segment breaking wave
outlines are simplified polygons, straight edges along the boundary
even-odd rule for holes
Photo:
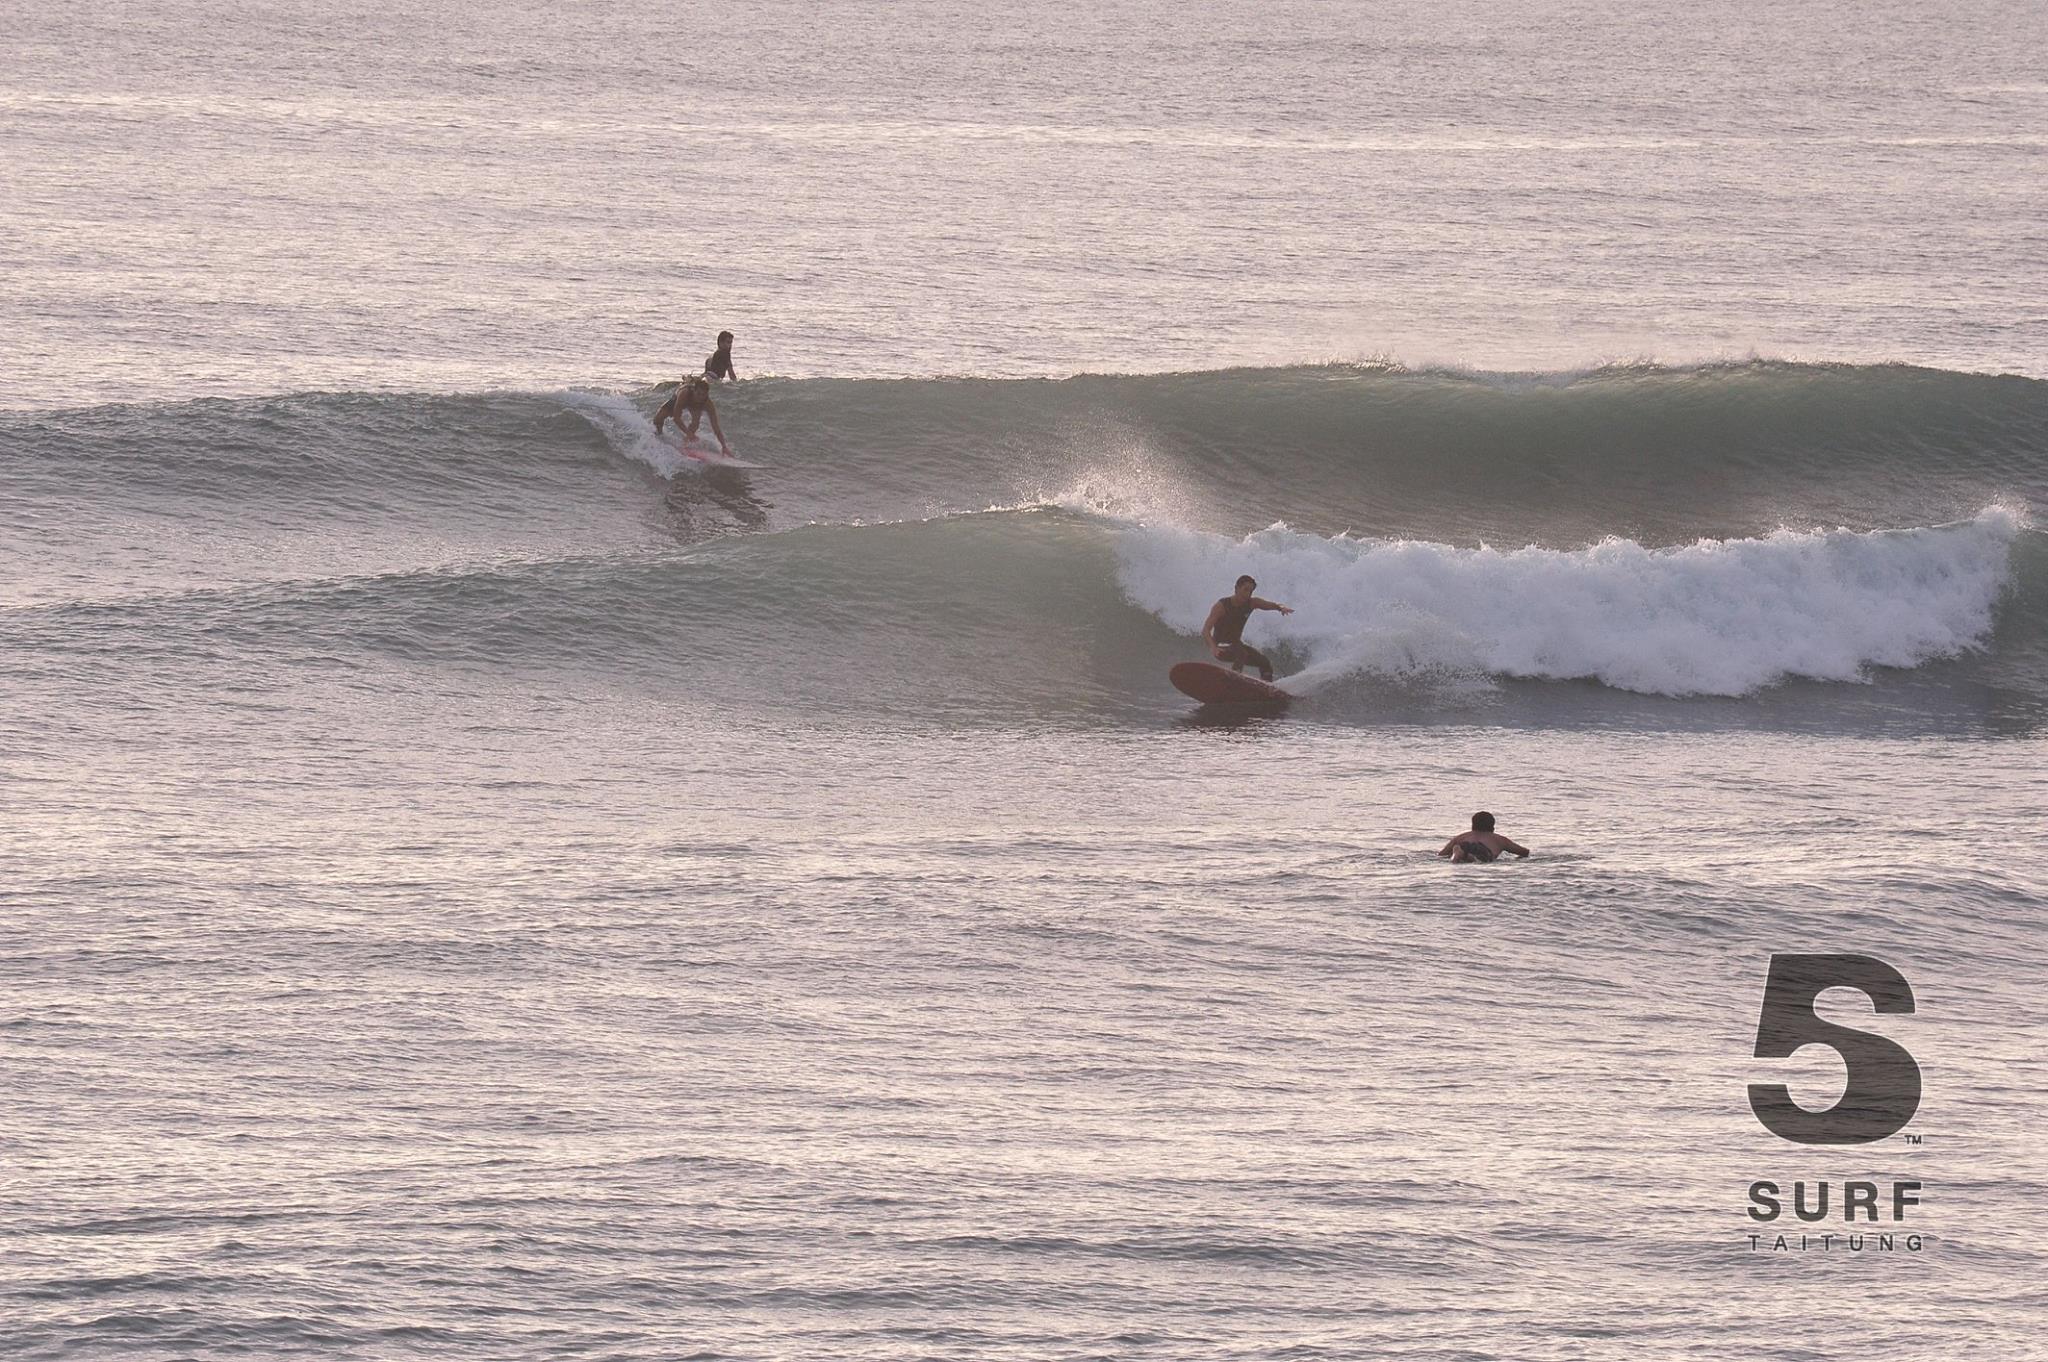
[[[2028,516],[2048,493],[2048,382],[1904,368],[1744,364],[1530,376],[1320,368],[1038,381],[754,381],[718,394],[728,434],[761,471],[686,469],[650,428],[662,391],[438,396],[334,394],[0,415],[0,643],[73,655],[173,657],[230,647],[522,668],[571,667],[813,707],[848,704],[849,672],[869,709],[990,713],[1155,704],[1167,663],[1190,655],[1203,613],[1241,571],[1298,613],[1256,621],[1302,689],[1332,707],[1357,686],[1464,676],[1487,684],[1578,683],[1654,697],[1744,697],[1792,682],[1857,683],[1913,672],[2048,698],[2048,558]]]

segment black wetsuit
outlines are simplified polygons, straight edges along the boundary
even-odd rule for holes
[[[1490,862],[1496,859],[1497,853],[1485,842],[1475,839],[1461,839],[1455,844],[1466,852],[1468,859],[1484,862]]]
[[[1241,635],[1254,609],[1250,603],[1241,603],[1233,596],[1224,598],[1222,602],[1223,611],[1215,626],[1214,637],[1217,644],[1238,644],[1242,642]]]
[[[1273,677],[1271,662],[1264,654],[1242,642],[1241,635],[1255,607],[1249,603],[1240,603],[1234,595],[1221,600],[1222,612],[1214,626],[1213,637],[1221,657],[1239,668],[1247,664],[1257,666],[1263,680],[1271,681]]]
[[[729,351],[719,350],[712,353],[705,362],[703,371],[708,377],[727,379],[736,378]]]

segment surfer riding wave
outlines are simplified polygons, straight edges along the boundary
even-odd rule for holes
[[[1247,664],[1257,666],[1263,681],[1270,683],[1275,679],[1272,664],[1265,655],[1242,641],[1242,633],[1254,610],[1273,610],[1285,615],[1293,613],[1290,607],[1256,597],[1253,593],[1257,584],[1253,577],[1245,575],[1237,579],[1233,593],[1215,602],[1203,626],[1203,636],[1217,660],[1232,664],[1233,671],[1242,672]]]
[[[654,430],[659,437],[666,422],[673,421],[686,439],[695,439],[701,419],[708,418],[713,435],[717,438],[722,454],[730,459],[732,452],[722,432],[716,408],[710,396],[710,382],[707,377],[697,376],[684,381],[654,415]]]

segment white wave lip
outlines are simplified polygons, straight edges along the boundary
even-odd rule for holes
[[[1249,641],[1287,642],[1311,659],[1293,684],[1308,690],[1355,672],[1398,676],[1467,669],[1520,678],[1589,679],[1643,694],[1740,696],[1791,678],[1864,682],[1873,666],[1905,668],[1981,647],[2008,579],[2010,548],[2025,519],[1993,506],[1967,522],[1895,531],[1778,531],[1766,537],[1653,549],[1616,537],[1582,550],[1461,548],[1427,542],[1315,537],[1277,525],[1241,540],[1180,529],[1131,527],[1119,542],[1120,582],[1126,597],[1179,631],[1198,633],[1208,607],[1243,572],[1258,578],[1260,595],[1292,605],[1295,615],[1257,614]]]
[[[591,423],[615,450],[648,466],[664,477],[672,478],[690,466],[679,451],[662,440],[647,417],[628,399],[620,395],[568,390],[555,395],[566,407]]]

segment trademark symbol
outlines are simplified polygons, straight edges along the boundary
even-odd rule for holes
[[[1908,1133],[1903,1136],[1904,1141],[1911,1145],[1920,1145],[1924,1143],[1922,1136]]]

